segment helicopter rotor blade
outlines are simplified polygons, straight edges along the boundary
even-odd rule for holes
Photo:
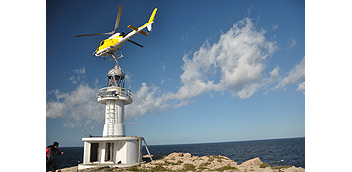
[[[123,6],[119,6],[118,13],[115,25],[113,32],[115,32],[119,25],[120,20],[122,12]]]
[[[101,35],[111,35],[115,33],[113,32],[109,32],[107,33],[101,33],[89,34],[75,35],[75,37],[79,37],[88,36]]]
[[[106,33],[99,33],[93,34],[89,34],[75,35],[75,37],[91,36],[98,35],[111,35],[117,33],[116,30],[118,28],[122,12],[123,6],[119,6],[118,14],[117,17],[114,30],[110,32]]]
[[[137,43],[129,39],[128,40],[128,41],[134,44],[143,48],[144,46]]]

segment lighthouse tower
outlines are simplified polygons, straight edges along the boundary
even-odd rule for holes
[[[105,105],[105,123],[103,129],[103,136],[90,136],[82,138],[84,142],[84,148],[83,163],[78,165],[78,170],[82,169],[102,166],[119,167],[126,167],[138,165],[142,162],[142,141],[144,141],[146,147],[149,155],[150,155],[145,141],[143,137],[135,136],[126,136],[124,122],[124,106],[131,104],[133,100],[132,93],[129,89],[124,88],[124,84],[125,74],[120,66],[116,65],[107,75],[108,79],[107,87],[101,88],[98,94],[98,103]]]
[[[128,89],[124,89],[124,79],[125,75],[121,67],[117,65],[113,69],[109,71],[108,76],[108,87],[99,90],[98,98],[98,102],[106,105],[105,116],[105,122],[103,130],[103,136],[110,136],[110,137],[114,136],[123,137],[125,136],[124,115],[124,106],[132,103],[133,99],[132,98],[132,92]]]

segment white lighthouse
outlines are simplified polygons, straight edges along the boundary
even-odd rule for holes
[[[132,92],[128,89],[124,89],[124,73],[122,69],[117,64],[113,69],[109,71],[108,76],[108,86],[110,87],[103,88],[99,90],[98,98],[98,102],[106,105],[105,116],[105,122],[103,130],[103,136],[118,136],[123,137],[125,136],[124,117],[124,106],[132,103],[133,99],[132,98]]]
[[[142,140],[147,147],[144,137],[134,136],[126,136],[124,122],[124,106],[133,103],[132,92],[128,89],[124,88],[124,72],[117,64],[108,74],[108,86],[99,90],[98,97],[98,102],[105,105],[105,123],[103,129],[103,136],[91,136],[83,138],[84,144],[84,148],[83,163],[78,165],[78,170],[82,169],[102,166],[119,167],[127,167],[142,164]]]

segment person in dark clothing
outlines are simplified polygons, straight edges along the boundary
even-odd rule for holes
[[[54,142],[53,145],[48,146],[46,149],[46,171],[48,171],[51,165],[52,169],[52,172],[55,172],[57,168],[56,159],[57,155],[61,155],[65,152],[61,152],[58,148],[59,144],[58,142]]]

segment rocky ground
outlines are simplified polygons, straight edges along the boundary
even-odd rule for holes
[[[169,171],[180,172],[193,171],[206,172],[210,171],[227,172],[287,172],[303,172],[306,170],[300,167],[288,166],[281,166],[271,167],[270,165],[263,162],[258,158],[251,159],[239,165],[234,161],[226,157],[219,155],[209,155],[200,157],[198,156],[193,156],[189,153],[172,153],[165,156],[154,157],[156,160],[138,166],[126,168],[101,168],[87,169],[81,170],[78,172],[108,172],[112,171],[116,172],[121,171],[127,172],[128,171],[140,171],[144,172],[155,171]],[[61,170],[63,172],[77,171],[77,167],[66,168]]]

